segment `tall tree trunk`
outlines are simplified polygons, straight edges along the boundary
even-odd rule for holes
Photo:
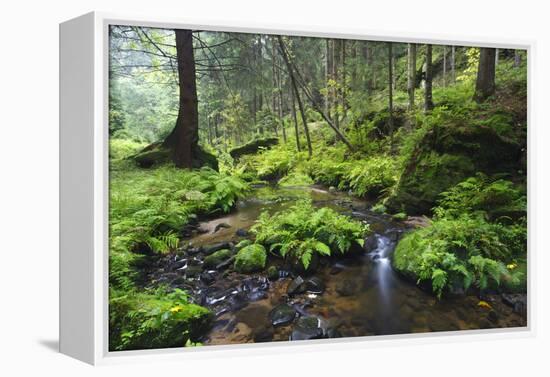
[[[271,51],[272,55],[272,89],[271,93],[272,107],[272,113],[274,117],[277,112],[277,95],[276,90],[278,89],[277,76],[276,64],[275,55],[276,57],[275,50],[275,41],[273,38],[272,43],[272,47]],[[286,137],[284,141],[286,142]],[[284,133],[283,131],[283,135],[284,137]]]
[[[499,50],[497,47],[495,50],[495,67],[498,66],[499,60]]]
[[[483,101],[495,93],[495,54],[496,52],[494,48],[481,48],[475,89],[474,100],[479,103]]]
[[[393,154],[393,141],[394,137],[393,136],[394,130],[393,107],[393,76],[394,78],[393,69],[393,43],[389,41],[387,45],[388,47],[388,105],[389,115],[388,124],[390,139],[390,150]]]
[[[366,90],[368,95],[372,95],[372,75],[370,71],[372,67],[372,54],[371,50],[370,43],[366,41],[364,45],[364,56],[367,68],[366,73],[365,82],[366,80]]]
[[[304,128],[308,150],[308,155],[311,159],[312,153],[312,148],[310,136],[304,109],[297,86],[296,81],[293,70],[288,57],[286,53],[286,49],[283,41],[281,36],[277,36],[282,56],[286,66],[289,73],[290,79],[298,105]]]
[[[519,50],[514,50],[514,67],[517,68],[520,66],[521,60],[521,56],[519,52]]]
[[[451,73],[453,85],[455,83],[456,79],[455,65],[455,61],[456,57],[455,58],[456,52],[456,48],[455,46],[451,46]]]
[[[346,42],[343,38],[343,40],[341,40],[341,66],[342,70],[341,79],[341,104],[343,116],[344,119],[346,115],[346,58]]]
[[[339,40],[333,39],[332,42],[332,68],[331,70],[332,74],[332,78],[336,86],[333,90],[333,100],[332,98],[333,106],[333,121],[337,128],[339,128],[339,117],[338,104],[339,90],[337,86],[339,79],[338,70],[338,62]]]
[[[299,136],[299,128],[295,105],[295,99],[294,92],[292,86],[290,88],[291,106],[291,110],[294,122],[295,134],[297,150],[301,152],[301,146]]]
[[[278,108],[278,112],[279,122],[281,126],[282,134],[284,143],[288,142],[287,141],[286,132],[284,124],[283,109],[283,100],[282,83],[281,72],[280,68],[277,68],[276,73],[277,71],[277,83],[278,101],[279,99]]]
[[[325,41],[325,84],[327,89],[324,101],[324,105],[325,113],[331,118],[330,103],[330,91],[329,87],[330,73],[330,69],[331,61],[330,57],[331,53],[330,48],[330,40],[327,38]],[[292,89],[291,92],[292,94]]]
[[[433,77],[432,54],[432,45],[426,45],[426,61],[425,84],[425,92],[424,109],[426,112],[432,110],[434,106],[432,98],[432,85]]]
[[[193,47],[193,39],[191,30],[175,29],[176,48],[178,69],[179,103],[178,114],[175,127],[165,140],[162,145],[172,150],[172,159],[175,165],[179,168],[192,168],[193,154],[198,150],[198,105],[196,85],[196,77]]]
[[[415,106],[415,95],[416,73],[416,44],[412,43],[408,43],[408,69],[407,82],[407,86],[409,101],[409,105],[408,107],[409,111],[413,111]]]
[[[443,46],[443,86],[446,87],[447,83],[447,47],[445,46]]]

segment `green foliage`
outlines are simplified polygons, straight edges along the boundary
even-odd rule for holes
[[[236,271],[243,273],[249,273],[259,271],[264,269],[265,267],[267,257],[265,248],[261,244],[253,244],[245,246],[239,250],[236,256],[234,266]]]
[[[394,160],[387,157],[373,157],[362,160],[360,160],[352,164],[353,167],[344,175],[344,179],[339,184],[339,188],[348,187],[352,189],[354,194],[361,196],[377,196],[385,190],[394,185],[396,181]]]
[[[120,160],[134,155],[144,148],[147,144],[138,142],[128,139],[121,139],[111,138],[109,141],[109,158],[112,160]]]
[[[123,272],[131,269],[135,258],[125,254],[137,248],[147,248],[154,253],[164,253],[176,248],[179,240],[178,233],[194,214],[216,211],[228,212],[233,206],[238,198],[246,194],[249,188],[247,184],[238,178],[219,173],[207,168],[195,171],[181,170],[166,166],[157,169],[144,171],[136,168],[128,168],[124,170],[115,170],[111,171],[110,190],[110,237],[111,277],[115,283],[119,281],[127,287],[128,281]]]
[[[109,303],[109,347],[111,351],[177,347],[182,347],[195,342],[207,330],[212,318],[211,312],[207,309],[190,303],[185,292],[177,289],[171,292],[161,289],[143,292],[127,291],[123,293],[119,291],[111,289]]]
[[[256,242],[265,245],[271,251],[278,252],[282,257],[301,261],[304,267],[308,269],[311,258],[314,253],[321,255],[330,256],[335,250],[342,254],[347,252],[355,245],[362,245],[364,236],[369,227],[340,214],[329,208],[314,209],[310,200],[302,200],[288,209],[273,215],[263,212],[251,230],[256,235]]]
[[[491,180],[484,175],[479,174],[461,182],[442,194],[438,207],[434,208],[435,217],[430,226],[414,231],[403,238],[396,248],[393,261],[396,269],[406,275],[419,281],[430,281],[434,292],[440,297],[445,290],[460,286],[466,290],[473,284],[482,290],[504,285],[508,288],[525,285],[525,275],[520,271],[513,271],[518,263],[523,263],[526,257],[527,231],[524,216],[514,219],[507,217],[503,223],[503,217],[494,214],[513,213],[525,214],[526,204],[524,195],[509,181],[501,180]]]
[[[525,215],[526,207],[526,196],[510,181],[501,179],[491,180],[485,175],[480,173],[474,177],[471,177],[459,183],[447,191],[440,194],[440,199],[436,208],[434,208],[434,213],[437,218],[455,218],[459,216],[463,213],[479,214],[488,219],[497,219],[501,217],[509,218],[509,216]]]

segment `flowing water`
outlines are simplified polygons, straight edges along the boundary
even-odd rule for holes
[[[292,272],[279,261],[279,279],[270,282],[263,274],[241,275],[234,272],[206,271],[194,279],[186,278],[185,283],[178,285],[181,279],[174,279],[174,285],[188,290],[197,302],[210,308],[215,314],[214,326],[202,341],[206,344],[227,344],[327,337],[342,337],[510,327],[526,326],[526,318],[506,305],[498,294],[484,297],[491,307],[481,305],[477,296],[459,296],[439,300],[396,274],[391,265],[392,254],[398,239],[411,228],[401,223],[395,223],[387,216],[371,212],[369,203],[338,192],[332,193],[317,187],[275,188],[257,189],[251,198],[239,202],[236,211],[226,216],[201,223],[197,234],[189,240],[193,246],[206,246],[226,241],[238,242],[263,210],[274,213],[292,205],[296,199],[310,197],[316,206],[327,206],[368,224],[374,233],[368,241],[370,251],[351,257],[344,257],[323,261],[313,275],[322,288],[298,294],[288,294],[288,287],[298,275]],[[273,310],[281,307],[294,309],[295,319],[273,326]],[[314,318],[313,326],[320,329],[318,333],[310,328],[304,330],[299,318]],[[200,264],[200,255],[186,261],[186,266],[195,260]],[[307,280],[313,276],[300,276]]]

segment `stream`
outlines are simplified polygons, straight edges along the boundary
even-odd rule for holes
[[[506,303],[499,294],[487,295],[482,298],[490,307],[479,305],[481,299],[476,296],[464,295],[437,300],[435,296],[397,275],[391,264],[392,253],[401,235],[412,229],[411,222],[393,222],[389,216],[370,211],[370,203],[339,192],[332,192],[319,186],[282,188],[264,187],[256,189],[249,198],[239,201],[234,212],[215,219],[198,223],[192,231],[183,252],[163,258],[149,279],[156,283],[166,283],[189,292],[195,302],[211,309],[215,316],[212,328],[201,341],[206,345],[327,338],[514,327],[526,326],[526,314]],[[311,198],[314,205],[330,207],[357,220],[368,223],[373,233],[366,240],[364,253],[352,256],[333,257],[329,260],[321,259],[315,273],[309,275],[293,273],[281,260],[271,258],[278,267],[278,279],[268,279],[265,273],[246,275],[239,274],[223,266],[213,269],[204,269],[202,263],[203,256],[217,249],[229,247],[248,237],[248,230],[263,210],[272,213],[288,208],[299,198]]]

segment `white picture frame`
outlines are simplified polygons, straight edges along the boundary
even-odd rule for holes
[[[129,25],[166,28],[199,29],[216,31],[245,32],[320,37],[330,37],[384,41],[409,42],[521,49],[526,49],[528,54],[528,124],[532,118],[531,95],[532,63],[535,46],[534,41],[521,41],[509,39],[463,38],[442,35],[391,33],[368,30],[345,30],[340,28],[328,31],[313,26],[261,25],[249,21],[245,24],[208,22],[208,21],[136,16],[93,12],[60,24],[60,352],[91,364],[105,364],[153,359],[203,358],[238,355],[256,355],[268,353],[292,353],[295,347],[303,347],[308,350],[329,349],[345,349],[351,347],[378,347],[396,342],[425,343],[534,336],[536,332],[534,270],[535,259],[530,236],[528,240],[528,326],[524,328],[480,330],[471,330],[449,333],[432,333],[317,340],[296,343],[284,342],[258,344],[133,351],[108,352],[108,74],[108,25]],[[528,211],[529,225],[533,216],[533,207],[529,201]],[[528,146],[532,145],[530,132],[528,136]],[[528,184],[529,196],[533,188]],[[528,163],[528,175],[531,170]]]

